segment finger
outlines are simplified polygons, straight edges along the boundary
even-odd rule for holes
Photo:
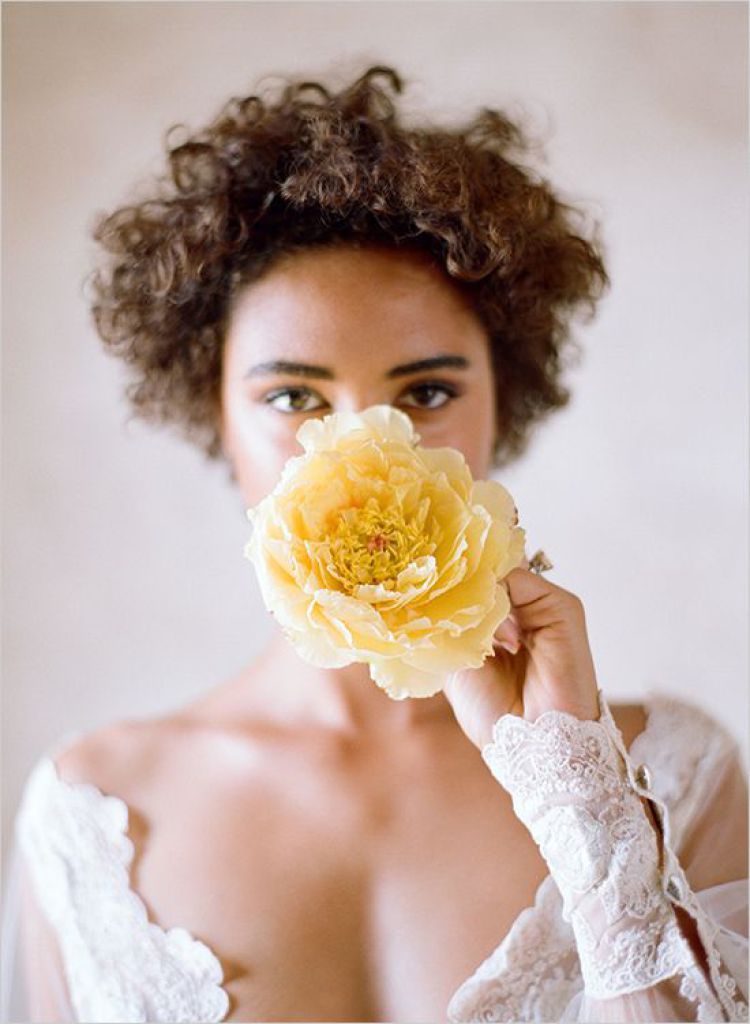
[[[519,609],[546,595],[556,596],[562,600],[568,599],[579,600],[575,595],[545,578],[540,574],[524,568],[516,567],[504,577],[514,608]]]
[[[522,632],[537,629],[549,624],[557,618],[581,618],[584,614],[583,604],[575,594],[545,579],[538,574],[522,568],[515,568],[504,578],[513,609],[513,615],[518,626]]]
[[[496,646],[501,647],[513,654],[517,653],[521,642],[521,632],[516,622],[512,613],[501,622],[494,634],[492,643]]]

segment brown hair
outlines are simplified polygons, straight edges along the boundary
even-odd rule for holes
[[[466,125],[456,128],[404,125],[393,100],[403,89],[399,75],[391,67],[375,66],[335,93],[319,82],[287,80],[275,96],[231,98],[207,126],[173,147],[167,131],[165,145],[169,170],[151,186],[151,196],[96,217],[92,235],[109,256],[92,275],[92,314],[105,346],[137,371],[126,391],[134,415],[149,421],[173,424],[212,459],[222,457],[220,391],[223,339],[234,296],[284,252],[344,241],[417,248],[431,254],[469,297],[490,337],[499,429],[495,465],[502,466],[525,451],[534,425],[571,398],[560,379],[571,344],[570,320],[583,309],[590,315],[609,280],[597,242],[572,224],[583,213],[560,200],[548,183],[518,161],[533,148],[519,124],[497,110],[481,109]]]

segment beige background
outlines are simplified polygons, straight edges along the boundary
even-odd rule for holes
[[[22,781],[38,755],[60,736],[119,719],[157,714],[214,685],[255,656],[269,623],[242,548],[249,532],[241,501],[220,470],[171,435],[126,422],[122,369],[103,355],[91,327],[81,286],[93,252],[87,236],[95,211],[124,201],[132,184],[159,168],[162,132],[177,120],[198,127],[229,95],[249,93],[262,73],[359,71],[366,62],[393,62],[414,85],[407,95],[411,106],[450,119],[485,104],[528,111],[547,142],[546,174],[603,220],[614,287],[595,322],[581,331],[585,360],[570,376],[575,402],[543,429],[528,457],[501,477],[516,496],[532,551],[542,543],[557,565],[550,578],[582,596],[601,684],[610,697],[636,699],[653,688],[686,696],[712,711],[745,746],[747,660],[746,449],[746,5],[726,3],[199,3],[7,3],[3,6],[4,260],[4,521],[3,761],[5,842]]]

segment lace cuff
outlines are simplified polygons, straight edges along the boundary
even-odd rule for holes
[[[480,752],[493,775],[511,794],[515,811],[537,842],[563,899],[563,917],[571,923],[575,936],[586,994],[603,1000],[650,987],[661,981],[681,975],[680,991],[691,996],[698,990],[721,1020],[725,1012],[730,1020],[747,1019],[747,1006],[738,999],[734,980],[724,972],[714,941],[717,929],[701,908],[670,845],[666,806],[651,792],[647,767],[634,768],[601,690],[599,721],[581,720],[565,712],[548,711],[532,723],[510,714],[495,721],[492,740]],[[678,923],[675,906],[683,907],[694,919],[706,953],[712,989]],[[641,800],[649,799],[663,835],[663,850]]]

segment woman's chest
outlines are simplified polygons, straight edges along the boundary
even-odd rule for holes
[[[435,759],[414,755],[379,766],[376,759],[341,772],[334,762],[290,763],[252,784],[223,786],[206,776],[157,813],[146,815],[134,883],[162,927],[181,925],[210,947],[224,967],[224,986],[232,1003],[227,1019],[410,1020],[443,1019],[450,996],[502,939],[521,910],[530,904],[546,869],[531,838],[513,814],[509,799],[481,762],[462,747]]]

